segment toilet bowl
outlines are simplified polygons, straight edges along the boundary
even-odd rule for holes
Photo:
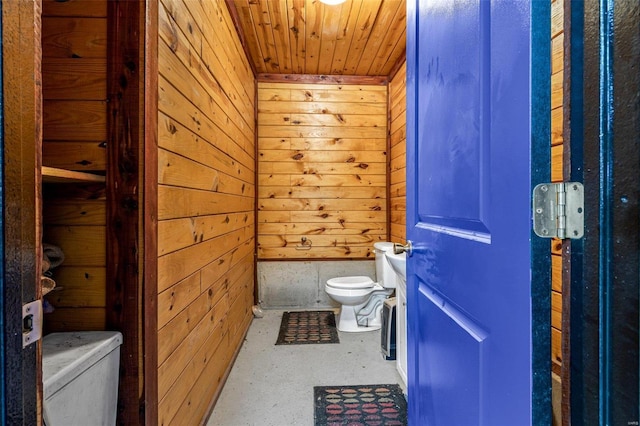
[[[76,332],[53,333],[44,337],[42,365],[43,373],[43,418],[45,426],[115,425],[116,420],[120,346],[123,340],[122,333],[111,331],[86,331]]]
[[[332,299],[341,304],[340,312],[337,327],[339,331],[348,332],[361,332],[379,330],[382,325],[382,311],[384,300],[392,294],[396,286],[395,274],[385,257],[385,252],[393,249],[393,243],[387,242],[379,242],[374,244],[377,282],[366,276],[353,276],[330,278],[325,285],[325,291]]]

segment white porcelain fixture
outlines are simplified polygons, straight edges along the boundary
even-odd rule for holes
[[[407,322],[406,305],[406,252],[396,254],[391,251],[384,253],[396,274],[397,279],[396,298],[396,365],[400,376],[404,383],[406,390],[407,380],[407,347],[406,326]]]
[[[331,298],[342,305],[337,326],[338,330],[345,332],[361,332],[381,329],[383,301],[394,291],[396,284],[395,274],[384,256],[385,252],[393,250],[393,243],[387,242],[378,242],[374,244],[377,282],[366,276],[352,276],[331,278],[326,282],[325,291]]]
[[[385,252],[385,255],[392,267],[396,274],[406,283],[406,251],[399,254],[394,253],[392,249],[389,251]]]
[[[49,426],[90,425],[115,425],[116,419],[120,345],[123,340],[121,333],[112,331],[89,331],[85,332],[75,332],[53,333],[43,337],[43,391],[44,395],[43,410],[44,425]]]

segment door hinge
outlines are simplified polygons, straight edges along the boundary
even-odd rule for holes
[[[39,340],[42,335],[42,299],[38,299],[34,301],[22,306],[23,336],[23,348]]]
[[[582,238],[584,234],[584,189],[582,184],[577,182],[566,182],[564,183],[545,183],[537,185],[533,192],[533,225],[535,234],[543,238],[576,239]]]

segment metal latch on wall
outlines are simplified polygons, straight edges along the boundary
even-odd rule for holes
[[[42,335],[42,314],[42,300],[39,299],[22,306],[23,336],[23,348],[39,340]]]
[[[584,189],[582,184],[577,182],[567,182],[565,183],[545,183],[537,185],[533,192],[533,225],[535,234],[545,238],[574,239],[582,238],[584,234]]]

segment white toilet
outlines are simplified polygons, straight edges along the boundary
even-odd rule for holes
[[[123,340],[121,333],[112,331],[77,332],[51,333],[43,338],[43,391],[44,395],[43,410],[44,424],[48,426],[115,425],[116,419],[120,346]]]
[[[331,278],[326,282],[325,291],[331,298],[342,305],[337,326],[338,330],[345,332],[361,332],[379,330],[382,325],[382,312],[384,300],[392,294],[396,286],[396,275],[385,257],[385,252],[393,249],[393,242],[378,242],[374,244],[377,282],[366,276],[352,276]]]

